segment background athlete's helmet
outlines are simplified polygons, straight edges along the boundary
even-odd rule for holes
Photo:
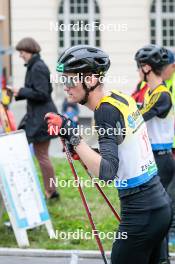
[[[172,51],[168,49],[169,65],[170,64],[175,64],[175,53]]]
[[[102,75],[104,75],[110,67],[110,62],[109,57],[105,52],[98,48],[86,45],[76,45],[78,46],[71,47],[64,51],[58,60],[57,69],[58,72],[77,73],[92,73]]]
[[[135,56],[135,60],[137,61],[138,66],[142,66],[146,64],[150,65],[153,69],[159,68],[163,68],[164,66],[169,64],[169,59],[168,50],[160,46],[156,45],[148,45],[138,50]]]

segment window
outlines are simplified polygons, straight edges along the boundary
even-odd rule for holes
[[[88,0],[70,0],[70,13],[73,14],[81,14],[79,13],[83,14],[84,12],[84,14],[88,13]]]
[[[91,0],[62,0],[59,7],[58,12],[58,32],[59,54],[64,49],[71,46],[80,44],[84,44],[96,46],[100,46],[100,33],[99,29],[100,19],[100,10],[97,1]]]
[[[154,0],[152,3],[151,8],[150,27],[151,43],[153,44],[157,44],[162,45],[168,47],[175,47],[175,0]]]

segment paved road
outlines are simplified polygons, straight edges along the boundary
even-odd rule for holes
[[[73,259],[67,258],[57,258],[33,257],[25,257],[7,256],[0,256],[0,264],[39,264],[101,264],[105,263],[101,260],[99,259],[84,259],[80,258],[78,259],[75,257],[71,258]],[[171,264],[175,264],[175,261],[172,261]]]
[[[81,258],[77,259],[76,257],[72,258],[49,258],[41,257],[43,258],[37,257],[25,257],[7,256],[0,256],[0,264],[103,264],[103,261],[99,259],[93,259],[95,260],[89,259],[83,259]]]

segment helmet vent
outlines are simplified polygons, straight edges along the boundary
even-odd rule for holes
[[[98,53],[98,50],[97,50],[93,48],[89,48],[87,49],[89,52]]]
[[[63,59],[62,63],[66,63],[65,62],[70,60],[75,57],[73,55],[69,55],[64,59]]]
[[[96,58],[94,59],[96,63],[100,64],[100,65],[105,63],[105,60],[104,60],[100,58]]]
[[[159,54],[155,54],[153,57],[153,58],[155,62],[159,62],[160,61],[160,57]]]

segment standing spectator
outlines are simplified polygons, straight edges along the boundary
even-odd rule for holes
[[[59,195],[55,188],[55,186],[51,186],[50,179],[55,180],[54,171],[53,167],[49,158],[48,151],[50,143],[50,138],[47,132],[47,126],[44,120],[45,114],[49,111],[57,113],[57,110],[52,100],[51,95],[53,89],[50,82],[50,74],[49,70],[47,66],[41,58],[39,54],[41,50],[40,45],[32,38],[23,38],[16,46],[16,50],[19,51],[20,56],[24,61],[27,68],[24,87],[18,89],[14,89],[14,94],[17,100],[27,100],[27,112],[20,124],[19,127],[25,129],[27,137],[29,143],[33,143],[35,153],[41,169],[45,188],[46,198],[50,199],[55,198],[59,198]]]

